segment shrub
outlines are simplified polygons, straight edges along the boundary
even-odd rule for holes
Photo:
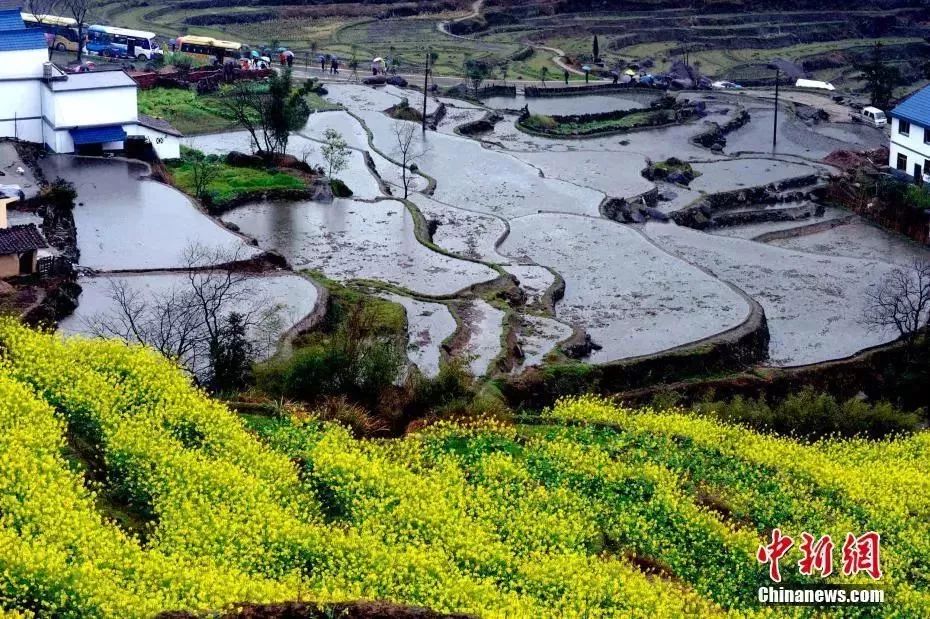
[[[338,198],[347,198],[353,195],[352,191],[342,180],[335,178],[329,180],[331,190],[334,196]]]
[[[59,177],[54,180],[50,185],[43,190],[42,195],[44,202],[55,210],[72,210],[77,194],[74,184]]]
[[[524,124],[532,129],[541,130],[554,130],[558,124],[554,118],[550,116],[534,114],[528,117],[524,122]]]
[[[919,414],[901,411],[884,402],[872,404],[854,398],[841,403],[831,396],[806,388],[799,393],[791,395],[782,401],[772,405],[761,399],[755,400],[737,397],[727,402],[704,403],[696,405],[695,410],[718,418],[722,420],[781,435],[816,439],[833,435],[848,437],[859,436],[879,438],[898,433],[910,433],[919,428],[921,421]]]

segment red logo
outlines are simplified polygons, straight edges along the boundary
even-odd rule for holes
[[[779,566],[779,561],[793,545],[793,539],[787,536],[783,536],[779,528],[775,528],[771,533],[772,542],[765,546],[760,546],[757,552],[757,560],[761,563],[769,563],[769,577],[775,582],[781,582],[781,576]]]
[[[878,580],[882,575],[880,564],[880,534],[870,531],[858,537],[848,532],[842,548],[842,571],[844,575],[853,575],[863,571],[872,578]]]
[[[880,563],[880,534],[870,531],[858,536],[848,532],[842,547],[842,574],[849,576],[864,572],[877,581],[882,575]],[[818,538],[807,532],[802,532],[799,547],[802,557],[798,562],[799,573],[806,576],[818,575],[822,577],[829,577],[833,572],[833,553],[835,546],[830,535],[825,535]],[[782,582],[779,562],[794,545],[794,540],[781,532],[778,527],[771,532],[771,542],[758,548],[756,557],[760,564],[768,564],[770,579],[775,582]]]

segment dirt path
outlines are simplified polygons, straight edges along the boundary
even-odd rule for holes
[[[480,16],[480,12],[483,7],[485,0],[475,0],[471,5],[471,13],[465,15],[450,21],[453,23],[459,22]],[[441,21],[437,23],[437,29],[442,33],[448,36],[456,38],[465,39],[468,37],[451,33],[448,28],[449,21]]]
[[[829,122],[848,123],[852,122],[850,115],[850,108],[832,100],[831,96],[813,92],[786,90],[779,90],[779,99],[810,106],[824,110],[829,116]],[[775,96],[774,90],[763,90],[747,89],[738,92],[739,94],[761,99],[773,100]]]

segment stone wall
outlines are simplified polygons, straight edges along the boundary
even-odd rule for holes
[[[639,91],[651,94],[662,91],[659,89],[646,88],[639,84],[590,84],[582,86],[550,87],[545,87],[525,86],[524,92],[525,97],[550,97],[595,94],[599,94],[607,92],[620,92]]]
[[[160,82],[182,80],[182,76],[177,70],[167,72],[131,72],[130,76],[135,80],[141,90],[146,90],[158,86]],[[190,71],[183,80],[190,83],[196,83],[205,79],[216,79],[223,82],[224,76],[223,70],[211,68],[202,68]],[[252,80],[265,79],[274,72],[270,69],[247,71],[236,69],[234,75],[236,80]]]
[[[527,408],[537,410],[552,405],[559,397],[589,393],[610,395],[651,385],[679,381],[718,373],[742,371],[768,358],[769,332],[763,308],[754,300],[740,292],[751,308],[749,317],[740,325],[730,330],[707,339],[654,354],[598,365],[578,363],[531,368],[519,376],[509,377],[500,383],[501,393],[514,409]]]

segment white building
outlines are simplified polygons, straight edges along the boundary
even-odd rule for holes
[[[905,172],[916,178],[930,178],[930,85],[907,98],[890,112],[891,120],[891,136],[889,166]]]
[[[66,74],[49,62],[45,38],[41,30],[25,28],[18,8],[0,10],[0,137],[11,137],[42,144],[56,153],[87,152],[122,149],[128,136],[146,137],[163,160],[180,157],[180,134],[165,124],[146,117],[139,118],[137,103],[138,86],[124,71],[102,71]]]

